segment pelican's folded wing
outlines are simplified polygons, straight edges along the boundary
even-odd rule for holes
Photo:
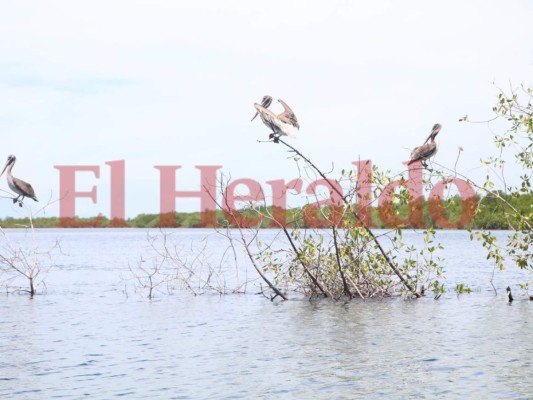
[[[412,152],[408,164],[410,164],[420,160],[424,160],[431,157],[431,156],[435,154],[437,148],[436,143],[432,142],[433,143],[427,143],[421,146],[415,148]]]

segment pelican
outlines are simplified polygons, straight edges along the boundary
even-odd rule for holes
[[[8,185],[10,189],[18,195],[17,197],[13,199],[13,203],[19,202],[19,206],[22,207],[22,204],[25,197],[30,198],[37,202],[38,201],[35,194],[34,190],[30,184],[17,178],[13,177],[12,173],[12,169],[16,161],[16,157],[13,155],[9,155],[5,166],[0,176],[2,177],[7,168],[7,175]],[[20,196],[23,198],[19,200]]]
[[[299,130],[300,127],[297,118],[292,110],[283,100],[279,99],[278,100],[285,110],[277,115],[267,109],[272,104],[272,97],[267,95],[263,97],[261,104],[254,103],[256,113],[252,119],[252,121],[259,115],[266,126],[270,128],[273,132],[269,134],[269,139],[274,139],[274,143],[278,143],[279,137],[284,136],[295,137],[294,127]]]
[[[437,150],[437,143],[435,142],[435,138],[440,131],[442,127],[442,125],[438,123],[434,125],[430,134],[422,146],[416,147],[412,152],[409,160],[407,165],[411,165],[413,163],[417,161],[422,161],[423,168],[427,168],[426,160],[436,154]]]

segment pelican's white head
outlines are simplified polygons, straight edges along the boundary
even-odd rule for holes
[[[9,166],[14,164],[16,160],[16,157],[13,155],[9,155],[7,159],[7,161],[4,168],[0,174],[0,178],[1,177]]]

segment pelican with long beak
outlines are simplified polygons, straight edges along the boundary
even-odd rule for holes
[[[292,110],[283,100],[279,99],[278,100],[284,108],[283,112],[277,115],[267,109],[272,104],[272,97],[267,95],[263,97],[261,104],[254,103],[256,113],[252,119],[252,121],[259,115],[266,126],[273,131],[269,135],[269,139],[273,139],[274,143],[278,143],[280,136],[284,136],[295,137],[295,128],[299,130],[300,127],[296,116]]]
[[[422,161],[423,168],[427,168],[427,160],[436,154],[437,150],[437,143],[435,142],[435,138],[440,131],[442,127],[442,125],[438,123],[434,125],[430,134],[422,146],[414,148],[411,154],[407,165],[411,165],[413,163],[417,161]]]
[[[7,175],[8,185],[10,189],[18,195],[17,197],[13,199],[13,203],[18,202],[20,207],[22,207],[24,198],[27,197],[32,199],[37,202],[38,200],[35,194],[34,190],[30,184],[24,181],[17,178],[13,177],[12,173],[12,169],[16,161],[16,157],[13,155],[9,155],[5,166],[0,176],[2,177],[7,168]],[[20,196],[23,198],[19,200]]]

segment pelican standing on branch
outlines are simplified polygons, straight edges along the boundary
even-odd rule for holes
[[[435,155],[437,151],[437,143],[435,142],[435,138],[440,131],[442,127],[442,125],[438,123],[434,125],[430,134],[422,146],[414,148],[411,154],[407,165],[411,165],[413,163],[417,161],[422,161],[423,168],[427,168],[427,165],[426,161],[431,157]]]
[[[0,176],[2,177],[7,168],[7,175],[8,185],[10,189],[18,195],[16,198],[13,198],[13,203],[19,202],[19,206],[22,207],[22,204],[25,197],[30,198],[37,202],[38,201],[36,196],[34,190],[30,184],[24,181],[17,178],[13,177],[12,173],[12,169],[16,161],[16,157],[13,155],[9,155],[5,166]],[[23,198],[19,200],[20,196]]]
[[[274,143],[278,143],[279,137],[284,136],[295,137],[294,127],[299,130],[300,127],[297,118],[292,110],[283,100],[279,99],[278,100],[284,108],[283,112],[277,115],[267,109],[272,104],[272,97],[267,95],[263,97],[261,104],[254,103],[256,113],[252,119],[252,121],[259,115],[266,126],[273,130],[269,135],[269,139],[273,139]]]

